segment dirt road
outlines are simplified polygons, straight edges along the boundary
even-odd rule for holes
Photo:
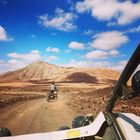
[[[41,99],[32,100],[28,101],[24,101],[16,103],[12,105],[6,107],[2,109],[1,107],[0,112],[0,126],[9,128],[12,132],[13,135],[28,134],[32,133],[47,132],[57,130],[59,127],[64,125],[71,126],[71,122],[73,117],[77,115],[65,104],[66,102],[66,95],[62,94],[59,94],[59,96],[57,100],[49,102],[46,102],[45,98]]]

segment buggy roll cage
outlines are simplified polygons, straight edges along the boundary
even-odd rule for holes
[[[131,57],[128,62],[120,76],[115,86],[113,92],[112,90],[112,95],[108,102],[107,106],[106,107],[105,111],[111,113],[114,107],[116,102],[119,97],[123,96],[123,86],[126,86],[127,82],[137,67],[140,63],[140,44],[139,44]]]

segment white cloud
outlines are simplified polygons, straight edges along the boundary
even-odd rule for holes
[[[16,70],[23,67],[28,66],[26,65],[30,64],[30,62],[18,59],[11,59],[7,61],[0,62],[0,73],[4,73],[4,72]]]
[[[81,61],[73,60],[74,59],[70,60],[70,62],[66,64],[61,65],[65,67],[70,67],[81,68],[85,68],[91,66],[88,64],[93,62],[86,63],[88,62],[86,61]]]
[[[40,53],[40,51],[38,50],[33,50],[32,49],[31,54],[35,54],[39,55]]]
[[[140,11],[139,13],[140,6],[140,2],[134,3],[130,1],[126,1],[122,2],[115,0],[85,0],[82,2],[77,2],[76,6],[76,10],[80,13],[86,12],[90,12],[93,17],[95,17],[100,20],[110,21],[114,20],[113,24],[114,23],[115,23],[119,25],[123,25],[131,23],[136,20],[140,18]],[[131,9],[131,13],[130,11]]]
[[[0,60],[0,73],[8,71],[10,71],[18,69],[24,67],[33,62],[39,60],[43,58],[40,54],[39,50],[33,50],[29,53],[21,54],[19,53],[15,53],[17,52],[7,54],[7,55],[10,59],[7,61]]]
[[[119,55],[119,51],[115,50],[112,50],[109,52],[111,56],[118,56]]]
[[[12,41],[13,39],[8,36],[4,28],[0,25],[0,41]]]
[[[112,50],[118,48],[123,44],[128,42],[128,37],[121,32],[117,31],[108,31],[110,32],[105,32],[98,34],[95,36],[94,35],[94,39],[90,44],[90,46],[97,49],[106,50]]]
[[[116,63],[114,63],[114,64],[109,66],[109,68],[119,71],[122,71],[126,65],[127,63],[127,61],[125,60],[121,60],[123,61],[120,61]]]
[[[20,54],[15,52],[13,53],[8,54],[7,56],[13,59],[17,59],[27,61],[28,62],[29,60],[29,64],[30,63],[37,60],[41,59],[40,52],[37,50],[33,50],[29,53],[25,54]]]
[[[92,35],[94,31],[90,29],[84,31],[84,35]]]
[[[70,53],[72,51],[68,49],[64,51],[67,53]]]
[[[84,61],[86,60],[83,61],[71,60],[69,63],[61,65],[67,67],[83,68],[105,68],[112,69],[118,71],[122,71],[124,68],[127,62],[128,61],[124,60],[116,62],[110,63],[112,62],[104,61],[92,61],[88,60]]]
[[[123,3],[120,7],[121,7],[120,10],[120,11],[122,14],[121,13],[118,19],[118,24],[122,25],[126,24],[131,23],[135,20],[140,18],[140,11],[139,13],[140,7],[140,1],[139,3],[135,3],[135,4],[130,1],[127,1]],[[131,12],[130,10],[131,8]]]
[[[34,61],[41,60],[42,60],[42,59],[47,61],[49,62],[53,61],[58,60],[58,57],[54,56],[41,56],[40,51],[38,50],[33,50],[28,53],[15,53],[17,52],[7,54],[7,55],[10,59],[7,61],[0,60],[0,73],[6,72],[9,71],[18,70],[16,69],[22,68],[34,62]]]
[[[2,60],[0,60],[0,64],[3,64],[5,62]]]
[[[46,48],[46,52],[54,52],[59,53],[60,52],[59,48],[53,47],[55,48],[51,47],[47,47],[49,48]]]
[[[62,9],[58,8],[55,11],[55,13],[54,17],[51,17],[47,14],[39,16],[39,23],[45,27],[47,28],[51,28],[63,31],[71,31],[77,28],[77,27],[74,23],[75,19],[77,19],[77,16],[73,13],[71,12],[65,13]]]
[[[108,52],[103,51],[99,50],[94,50],[96,51],[92,51],[86,54],[86,58],[89,59],[106,59],[108,56]]]
[[[134,27],[124,32],[127,33],[133,33],[140,32],[140,25],[136,27]]]
[[[47,58],[46,56],[46,61],[49,61],[47,62],[58,60],[58,57],[54,56],[48,56]]]
[[[63,66],[70,67],[83,68],[104,68],[109,66],[109,63],[105,61],[98,61],[100,62],[96,61],[98,62],[94,61],[96,62],[90,61],[83,61],[71,60],[68,64],[64,64]]]
[[[68,46],[69,48],[77,50],[81,50],[85,48],[84,44],[79,42],[73,41],[74,42],[70,42]]]
[[[115,23],[117,22],[108,22],[107,25],[109,27],[118,25]]]
[[[119,55],[119,51],[115,50],[107,51],[97,50],[93,50],[95,51],[92,51],[86,54],[85,57],[87,59],[100,60],[106,59],[110,56],[113,56],[114,57]]]
[[[3,72],[9,71],[9,67],[7,63],[5,62],[7,61],[1,60],[0,61],[0,73],[5,73]]]
[[[5,61],[4,60],[0,60],[0,72],[4,70],[6,65]]]
[[[12,59],[8,61],[8,63],[13,64],[15,65],[15,63],[16,65],[18,61],[16,59]]]
[[[18,69],[23,67],[27,65],[28,64],[30,63],[28,63],[25,61],[24,61],[17,59],[12,59],[10,60],[9,60],[7,64],[9,65],[9,71],[10,69],[13,70]]]

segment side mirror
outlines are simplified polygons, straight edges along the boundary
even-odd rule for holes
[[[140,92],[140,70],[138,71],[133,75],[132,80],[132,88],[134,91],[135,92],[137,93],[135,94],[139,94]]]

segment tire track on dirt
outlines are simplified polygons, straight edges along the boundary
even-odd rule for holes
[[[71,126],[71,124],[72,118],[76,116],[76,113],[65,104],[67,100],[67,98],[66,94],[60,93],[59,92],[58,99],[54,101],[46,102],[46,99],[39,99],[22,102],[21,103],[19,102],[7,107],[3,108],[0,109],[0,113],[2,114],[0,118],[0,126],[9,128],[12,132],[13,135],[29,134],[33,133],[46,132],[58,130],[59,127],[64,125]]]

